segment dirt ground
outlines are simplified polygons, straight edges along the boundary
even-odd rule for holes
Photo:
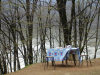
[[[45,66],[45,64],[41,63],[31,65],[23,69],[13,73],[7,74],[8,75],[100,75],[100,59],[94,59],[96,60],[92,60],[92,66],[89,64],[88,68],[86,65],[86,62],[84,61],[83,65],[79,67],[78,65],[76,66],[74,66],[73,62],[68,62],[68,63],[67,67],[66,65],[62,65],[62,63],[60,62],[56,62],[56,66],[54,71],[54,67],[50,66],[52,65],[50,63],[48,67]]]

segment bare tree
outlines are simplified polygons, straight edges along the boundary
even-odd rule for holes
[[[33,0],[32,3],[32,11],[30,13],[30,2],[31,4],[30,0],[26,0],[26,15],[28,26],[27,24],[28,28],[28,43],[29,57],[29,64],[32,64],[33,62],[33,57],[32,44],[32,39],[33,27],[33,23],[34,13],[36,8],[37,2],[39,0]]]

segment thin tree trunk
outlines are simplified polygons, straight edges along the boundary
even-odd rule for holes
[[[61,23],[59,26],[59,47],[61,47]]]
[[[1,42],[0,45],[0,71],[1,73],[0,74],[4,73],[3,72],[3,70],[1,60],[2,59],[1,54]],[[0,39],[1,37],[1,17],[0,19]],[[0,16],[1,14],[1,0],[0,1]]]
[[[1,0],[0,1],[0,16],[1,14]],[[0,30],[1,28],[1,16],[0,18]],[[1,30],[0,33],[1,35]]]
[[[96,55],[98,48],[98,34],[99,26],[100,14],[100,8],[99,6],[98,15],[98,19],[96,31],[96,41],[95,50],[94,59],[96,59]]]
[[[4,44],[3,49],[3,74],[7,74],[7,60],[6,62],[7,58],[6,60],[6,54],[7,48],[6,47],[5,36],[3,35]]]
[[[7,70],[6,59],[7,58],[3,57],[3,62],[4,72],[2,73],[7,74]]]
[[[73,24],[74,36],[74,46],[77,47],[77,28],[76,21],[76,17],[73,21],[74,26]],[[72,13],[72,18],[76,16],[75,13],[75,0],[72,0],[72,11],[73,15]]]
[[[3,68],[1,58],[1,53],[0,56],[0,75],[4,74],[3,73]]]
[[[9,60],[10,64],[10,70],[12,73],[12,53],[11,46],[10,42],[11,44],[10,39],[10,34],[11,36],[10,31],[9,29],[9,36],[8,41],[9,39],[9,45],[10,57],[10,62]]]
[[[38,60],[38,44],[39,46],[38,41],[38,24],[37,26],[37,50],[36,54],[37,52],[36,57],[36,64]]]

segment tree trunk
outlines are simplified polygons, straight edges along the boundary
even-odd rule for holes
[[[96,59],[96,55],[98,48],[98,35],[99,25],[100,13],[100,8],[99,6],[98,15],[98,19],[96,31],[96,41],[95,50],[94,59]]]
[[[3,65],[4,69],[3,74],[7,74],[7,67],[6,62],[7,64],[6,59],[7,58],[3,57]]]
[[[33,1],[32,7],[32,11],[30,13],[30,0],[26,0],[26,15],[28,26],[28,47],[29,55],[28,56],[29,60],[29,64],[33,64],[33,56],[32,43],[32,37],[33,35],[32,36],[33,32],[33,23],[34,13],[37,5],[37,1],[39,0],[33,0],[32,3]]]
[[[63,28],[64,38],[64,44],[66,45],[70,44],[69,39],[69,29],[67,23],[66,9],[66,1],[68,0],[56,0],[57,2],[57,6],[60,18],[60,22],[61,22]]]
[[[2,75],[3,74],[3,70],[2,61],[1,62],[2,58],[0,53],[0,74]]]
[[[61,25],[59,25],[59,47],[61,47]]]
[[[2,59],[1,54],[1,42],[0,45],[0,71],[2,75],[3,71],[1,60]],[[0,19],[0,39],[1,37],[1,17]],[[0,1],[0,16],[1,14],[1,0]]]
[[[10,61],[10,70],[12,73],[12,55],[11,44],[10,37],[11,33],[10,35],[10,29],[9,32],[9,36],[8,41],[9,39],[9,45],[10,57],[9,56],[10,60],[9,63]]]
[[[29,55],[28,53],[29,64],[33,64],[33,58],[32,45],[32,35],[33,27],[31,23],[30,22],[30,15],[31,17],[30,12],[30,0],[26,0],[26,14],[27,22],[28,26],[27,24],[28,30],[28,51]]]
[[[74,46],[77,47],[77,27],[76,22],[76,18],[73,17],[75,17],[75,0],[72,0],[72,18],[74,18],[73,23],[74,25],[73,24],[74,36]]]
[[[0,16],[1,14],[1,0],[0,1]],[[0,30],[1,28],[1,16],[0,18]],[[1,30],[0,33],[1,35]]]

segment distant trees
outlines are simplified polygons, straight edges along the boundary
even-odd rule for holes
[[[84,48],[86,48],[86,50],[87,50],[87,44],[91,37],[89,34],[90,31],[91,31],[91,28],[93,24],[92,23],[94,22],[94,19],[95,19],[97,12],[96,10],[97,10],[97,7],[98,7],[98,3],[96,3],[96,5],[95,5],[96,7],[93,9],[93,7],[92,4],[95,4],[95,1],[91,1],[89,4],[87,2],[85,7],[85,2],[83,1],[83,4],[79,2],[79,5],[83,6],[80,8],[80,6],[78,6],[78,12],[81,12],[81,15],[79,15],[79,48],[80,48],[81,53],[84,50]],[[93,13],[92,10],[95,10]],[[82,7],[83,7],[83,10],[82,10]],[[87,51],[87,54],[88,54],[88,51]],[[89,9],[90,11],[88,11]],[[83,11],[83,10],[85,10]],[[82,11],[82,12],[81,12]]]
[[[76,48],[78,45],[81,51],[82,52],[85,46],[86,48],[88,40],[89,36],[88,38],[89,34],[89,30],[90,31],[93,24],[92,24],[96,16],[97,12],[98,11],[91,12],[92,10],[97,10],[98,5],[99,4],[94,1],[89,1],[85,2],[87,1],[83,1],[77,0],[79,1],[72,0],[71,14],[71,18],[69,22],[67,19],[68,19],[66,13],[67,15],[66,6],[67,0],[63,0],[59,1],[61,0],[56,0],[57,2],[57,6],[59,14],[60,21],[62,25],[63,28],[64,38],[65,45],[71,44],[75,46]],[[93,4],[95,4],[95,8],[93,9]],[[89,9],[90,11],[87,10]],[[75,3],[76,1],[76,5]],[[77,11],[76,9],[77,7]]]

